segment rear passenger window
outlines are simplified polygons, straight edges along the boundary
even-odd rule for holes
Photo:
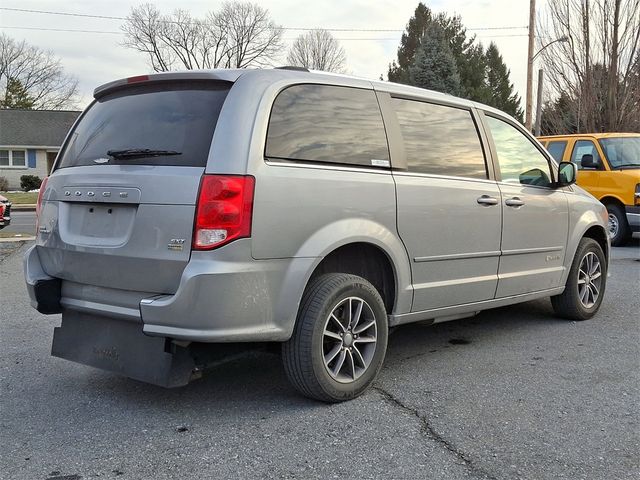
[[[487,179],[484,155],[476,127],[470,112],[467,110],[416,101],[400,99],[392,99],[399,123],[404,143],[409,172]]]
[[[382,118],[375,94],[372,90],[321,85],[295,85],[281,92],[273,104],[268,130],[265,154],[267,158],[274,158],[315,162],[340,163],[367,166],[382,166],[389,167],[389,152]]]
[[[557,162],[561,162],[563,158],[567,145],[567,141],[551,141],[546,147],[549,152],[552,156]]]

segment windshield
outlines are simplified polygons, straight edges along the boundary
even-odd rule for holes
[[[618,137],[601,139],[600,142],[603,149],[612,169],[628,167],[640,167],[640,136],[635,137]]]
[[[82,116],[65,145],[57,168],[107,164],[165,165],[188,166],[205,166],[215,126],[230,84],[218,82],[160,82],[130,87],[110,93],[96,100]]]

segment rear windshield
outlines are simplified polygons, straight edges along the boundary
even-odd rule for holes
[[[106,164],[205,166],[213,134],[219,114],[231,84],[219,82],[159,82],[154,84],[134,86],[108,94],[94,102],[81,118],[68,140],[61,155],[58,168]],[[155,151],[154,156],[108,155],[108,151],[115,151],[146,149]],[[174,152],[170,155],[163,155],[158,152]]]

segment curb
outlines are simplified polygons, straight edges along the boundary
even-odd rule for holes
[[[21,236],[23,237],[2,238],[0,238],[0,243],[13,243],[17,242],[34,241],[36,237],[34,236]]]
[[[36,205],[34,204],[13,204],[11,208],[12,213],[13,212],[18,211],[35,211],[36,209]]]

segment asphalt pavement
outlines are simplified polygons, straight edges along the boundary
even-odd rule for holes
[[[31,235],[35,235],[35,230],[36,216],[35,211],[23,211],[13,210],[11,213],[11,224],[0,231],[4,233],[21,233]]]
[[[30,308],[22,281],[21,258],[26,246],[0,246],[6,254],[0,259],[0,479],[77,479],[97,478],[140,479],[269,478],[312,479],[637,479],[640,474],[640,280],[639,243],[615,249],[604,303],[596,318],[581,323],[554,318],[548,299],[484,312],[474,318],[430,326],[417,324],[401,327],[391,335],[387,359],[375,386],[358,399],[338,405],[326,405],[302,398],[287,384],[278,354],[262,352],[250,354],[213,369],[206,377],[182,389],[166,390],[49,356],[53,328],[60,324],[60,315],[42,316]]]

